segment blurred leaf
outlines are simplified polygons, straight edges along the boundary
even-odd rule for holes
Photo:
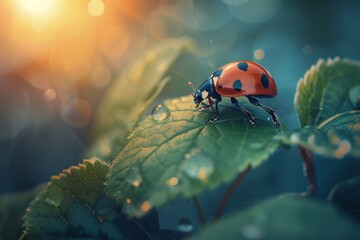
[[[312,200],[294,196],[286,196],[281,198],[277,197],[259,203],[247,210],[239,212],[214,224],[209,226],[192,239],[196,240],[227,239],[227,240],[238,239],[272,239],[276,240],[281,239],[297,239],[301,240],[308,239],[360,239],[360,226],[337,210],[319,202]]]
[[[95,140],[94,144],[86,155],[90,157],[95,156],[108,161],[112,161],[126,142],[126,137],[129,133],[129,131],[136,123],[141,115],[148,106],[159,94],[169,79],[163,76],[167,70],[184,50],[191,46],[191,41],[187,37],[162,43],[161,45],[147,52],[142,56],[121,75],[113,84],[105,95],[96,113],[93,126],[93,134],[92,138]]]
[[[113,163],[109,172],[109,179],[107,183],[107,192],[111,195],[120,203],[124,203],[128,197],[133,202],[124,209],[131,215],[142,215],[153,206],[158,207],[181,194],[187,197],[193,196],[207,189],[214,188],[225,182],[230,180],[249,165],[255,167],[264,161],[279,148],[280,142],[273,139],[275,135],[282,134],[282,131],[276,128],[271,121],[267,119],[268,115],[262,109],[251,106],[247,101],[239,99],[243,105],[253,112],[258,123],[256,127],[252,126],[248,121],[247,116],[231,105],[229,100],[225,99],[220,105],[221,117],[215,124],[205,124],[207,120],[215,114],[213,110],[205,112],[194,108],[193,98],[190,96],[166,101],[163,106],[157,106],[156,110],[136,127],[132,133],[129,142]]]
[[[301,127],[308,126],[317,126],[327,119],[337,114],[353,110],[359,109],[360,81],[360,62],[356,62],[344,59],[335,58],[334,60],[329,60],[326,62],[323,60],[319,60],[316,65],[306,72],[304,79],[300,80],[297,87],[297,92],[295,98],[295,104],[300,122]]]
[[[293,131],[287,135],[280,136],[286,144],[295,144],[314,152],[318,154],[339,158],[343,158],[347,156],[360,157],[360,111],[350,111],[345,113],[339,114],[325,121],[318,127],[307,127]]]
[[[359,221],[360,219],[360,175],[358,175],[346,181],[341,182],[335,185],[330,192],[329,197],[329,201],[333,204],[339,207],[352,216],[356,217]]]
[[[25,216],[25,221],[24,225],[25,229],[22,239],[99,239],[150,239],[150,236],[159,236],[159,228],[157,214],[152,213],[139,220],[128,220],[127,216],[121,214],[121,208],[110,198],[103,194],[104,184],[109,165],[99,160],[85,160],[83,164],[69,168],[57,176],[52,177],[51,181],[46,188],[31,204]]]
[[[45,185],[40,185],[30,190],[18,193],[8,194],[0,196],[0,239],[8,239],[6,240],[14,239],[19,239],[22,231],[22,227],[23,217],[25,213],[26,209],[28,205],[35,197],[35,196],[45,188]]]

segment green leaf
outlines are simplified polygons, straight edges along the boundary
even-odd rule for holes
[[[0,196],[0,239],[19,239],[22,231],[22,224],[23,220],[22,219],[25,213],[27,205],[34,199],[37,194],[45,188],[45,185],[40,185],[32,189],[18,193],[7,194]]]
[[[120,203],[124,203],[128,197],[133,202],[124,209],[128,213],[136,216],[144,214],[150,207],[158,207],[180,195],[191,197],[207,189],[215,188],[221,184],[230,180],[250,165],[256,167],[264,161],[280,147],[280,141],[274,140],[273,136],[284,133],[275,127],[271,121],[267,120],[268,114],[260,108],[250,105],[247,101],[239,99],[242,105],[253,112],[257,121],[257,127],[252,126],[245,115],[240,110],[233,107],[226,98],[220,105],[221,118],[214,124],[206,124],[207,120],[215,114],[214,110],[206,111],[200,111],[194,108],[193,98],[189,96],[167,101],[161,106],[157,106],[153,113],[138,125],[130,136],[129,142],[113,163],[109,172],[109,179],[107,183],[107,192]],[[282,128],[286,128],[282,122]]]
[[[218,222],[205,228],[202,232],[192,239],[199,240],[225,239],[229,240],[236,239],[260,239],[267,240],[290,239],[294,240],[297,239],[301,240],[308,239],[325,239],[329,240],[334,239],[360,239],[360,225],[348,218],[336,209],[322,203],[300,197],[289,196],[273,198],[259,203],[247,210],[239,212]]]
[[[342,158],[349,156],[356,157],[360,157],[360,111],[351,111],[336,115],[321,124],[317,128],[313,127],[307,127],[293,131],[290,134],[281,136],[285,144],[293,144],[298,145],[318,154],[319,154],[331,157]]]
[[[326,63],[324,60],[319,60],[316,65],[306,72],[304,79],[300,80],[297,87],[297,92],[295,98],[295,104],[300,122],[301,127],[308,126],[317,126],[327,119],[337,114],[353,110],[359,109],[360,83],[360,62],[356,62],[344,59],[335,58],[333,61],[329,59]]]
[[[82,164],[67,169],[62,173],[57,176],[52,177],[51,181],[43,192],[38,195],[36,199],[32,202],[25,217],[25,221],[24,225],[25,229],[22,239],[121,239],[149,239],[149,236],[158,236],[159,227],[156,213],[152,213],[139,220],[128,220],[126,216],[121,213],[121,207],[110,198],[103,193],[105,179],[109,166],[105,163],[99,160],[85,160]]]
[[[126,137],[144,111],[148,106],[159,94],[169,80],[168,78],[164,76],[167,70],[185,49],[191,47],[191,41],[187,38],[182,38],[165,42],[147,52],[138,58],[136,62],[132,65],[119,77],[115,81],[106,93],[99,107],[95,116],[92,132],[92,138],[96,141],[86,155],[90,157],[95,156],[108,161],[112,161],[125,143]]]
[[[329,197],[329,201],[333,204],[339,207],[352,216],[356,217],[359,221],[360,219],[360,175],[358,175],[347,180],[339,183],[334,186],[330,192]]]

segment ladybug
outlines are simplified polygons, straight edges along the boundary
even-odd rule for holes
[[[248,117],[250,123],[255,126],[256,124],[255,118],[251,112],[240,105],[236,99],[236,97],[246,96],[250,103],[256,106],[263,108],[270,115],[275,126],[280,127],[279,121],[273,109],[266,106],[259,102],[258,98],[269,98],[277,96],[277,88],[274,80],[268,71],[263,67],[257,63],[245,60],[232,62],[223,66],[217,70],[196,90],[193,84],[190,81],[189,84],[192,88],[193,92],[191,94],[194,98],[195,107],[196,109],[203,100],[208,99],[210,105],[206,105],[200,108],[200,110],[204,110],[210,108],[214,98],[215,103],[216,115],[209,119],[206,123],[211,123],[217,121],[219,118],[219,110],[218,103],[222,101],[222,96],[231,98],[231,103],[236,107],[241,109]]]

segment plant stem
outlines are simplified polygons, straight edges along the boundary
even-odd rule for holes
[[[233,194],[243,179],[248,173],[252,168],[251,165],[247,165],[249,166],[244,170],[238,174],[238,175],[231,184],[226,191],[221,200],[218,207],[215,212],[214,216],[213,217],[213,222],[217,221],[221,216],[228,202],[231,198]]]
[[[200,199],[199,196],[195,196],[194,198],[193,196],[193,201],[196,209],[199,220],[201,226],[204,226],[206,223],[206,218],[204,210]]]
[[[314,195],[316,195],[317,191],[317,187],[315,175],[315,168],[313,158],[313,153],[310,151],[300,146],[298,146],[298,148],[299,150],[304,163],[304,167],[305,173],[308,179],[309,188],[310,192]]]

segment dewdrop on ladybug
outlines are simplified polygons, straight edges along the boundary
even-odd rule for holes
[[[248,110],[241,106],[235,97],[239,97],[246,96],[250,103],[263,109],[270,115],[275,126],[279,128],[280,124],[274,110],[260,103],[257,98],[271,98],[277,96],[277,88],[275,82],[269,72],[262,66],[254,62],[243,60],[244,61],[233,62],[223,66],[216,71],[197,89],[194,86],[190,81],[189,84],[193,91],[191,94],[194,99],[195,107],[196,109],[203,100],[208,99],[209,105],[199,108],[202,110],[210,108],[214,100],[215,104],[216,114],[206,122],[211,123],[217,121],[220,115],[218,104],[222,99],[222,97],[231,97],[231,103],[236,107],[241,109],[248,117],[249,122],[253,125],[256,125],[256,121],[252,113]]]

